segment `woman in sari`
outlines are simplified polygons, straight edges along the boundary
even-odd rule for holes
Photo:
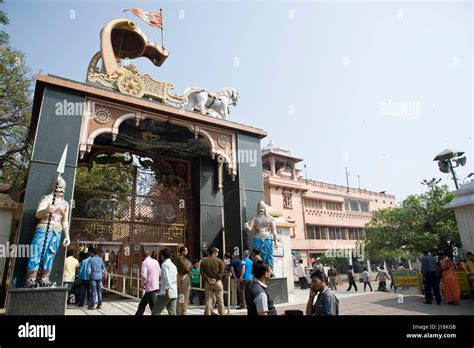
[[[440,260],[441,264],[440,266],[442,274],[443,286],[443,295],[448,304],[460,304],[460,289],[457,277],[456,270],[455,266],[452,260],[445,254],[440,254]]]

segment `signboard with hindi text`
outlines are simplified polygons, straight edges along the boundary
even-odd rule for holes
[[[420,287],[421,285],[421,279],[420,274],[418,270],[404,270],[402,271],[393,271],[394,285],[397,287]]]

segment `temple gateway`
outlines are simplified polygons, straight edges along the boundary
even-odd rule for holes
[[[156,253],[163,248],[170,248],[175,256],[180,245],[187,245],[191,259],[202,257],[203,250],[216,246],[222,253],[238,247],[240,251],[251,248],[252,232],[244,229],[245,222],[252,217],[258,204],[263,198],[261,151],[260,141],[267,135],[264,130],[226,120],[231,108],[237,105],[239,94],[234,88],[225,88],[220,93],[198,88],[189,88],[181,95],[173,91],[174,83],[156,80],[129,63],[135,58],[144,57],[160,67],[170,54],[167,50],[149,41],[134,21],[122,17],[108,22],[101,32],[100,50],[93,56],[87,70],[85,83],[49,75],[37,75],[30,133],[34,145],[21,219],[18,244],[29,244],[33,239],[37,222],[37,207],[42,198],[53,191],[58,173],[58,162],[64,153],[63,169],[59,176],[65,181],[64,200],[69,203],[69,237],[72,248],[80,250],[91,245],[106,255],[107,273],[121,275],[121,279],[112,277],[104,287],[136,296],[138,289],[136,280],[144,251]],[[56,287],[24,289],[28,259],[19,259],[15,261],[7,312],[23,314],[64,314],[62,279],[65,248],[60,244],[48,277]],[[286,281],[283,277],[279,288],[284,289],[279,301],[288,301]],[[19,304],[23,301],[37,301],[38,307],[25,309]]]

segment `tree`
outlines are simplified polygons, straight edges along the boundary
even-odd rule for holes
[[[9,36],[4,30],[0,30],[0,172],[5,181],[13,186],[12,189],[20,189],[24,187],[28,162],[31,146],[27,139],[28,130],[31,119],[32,97],[32,78],[29,70],[25,62],[24,54],[10,47]],[[0,25],[6,25],[9,23],[7,15],[0,9]],[[0,0],[1,5],[4,0]]]
[[[370,258],[376,259],[399,258],[411,258],[420,256],[423,251],[427,250],[437,254],[444,252],[451,256],[456,248],[460,248],[461,243],[454,212],[443,207],[455,198],[446,185],[440,187],[432,181],[427,191],[419,195],[410,195],[403,201],[399,207],[378,210],[373,212],[372,219],[367,226],[367,236],[365,242],[366,251]]]

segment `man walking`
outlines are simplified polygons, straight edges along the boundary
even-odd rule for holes
[[[242,303],[241,299],[240,288],[240,279],[242,264],[241,266],[242,261],[240,260],[238,252],[234,254],[232,260],[230,264],[230,270],[232,275],[231,284],[231,304],[240,307]]]
[[[318,270],[311,273],[311,288],[308,301],[306,307],[306,315],[339,315],[339,302],[338,300],[327,286],[327,277],[323,271]],[[317,295],[316,303],[314,303],[314,300]]]
[[[72,298],[71,293],[75,280],[76,276],[76,272],[80,265],[78,260],[74,256],[75,250],[71,249],[67,251],[67,256],[65,260],[64,270],[63,277],[63,284],[68,290],[67,304],[70,304]]]
[[[145,250],[144,255],[144,260],[141,266],[141,280],[142,286],[145,292],[139,304],[137,311],[135,315],[143,315],[147,305],[149,305],[151,311],[153,311],[154,306],[156,302],[157,293],[159,289],[159,282],[161,271],[158,261],[150,257],[150,252]]]
[[[349,287],[347,290],[348,291],[350,291],[352,287],[353,286],[356,292],[358,291],[356,283],[354,279],[353,267],[350,265],[347,273],[348,277]]]
[[[240,282],[241,300],[241,305],[236,309],[246,309],[246,289],[252,281],[252,261],[249,260],[250,252],[246,249],[243,254],[243,258],[241,264]],[[259,261],[262,262],[264,261]]]
[[[224,315],[224,291],[222,281],[222,277],[224,274],[224,264],[222,260],[218,258],[219,249],[214,247],[209,257],[202,259],[200,267],[202,277],[204,282],[205,296],[205,310],[204,315],[212,315],[213,299],[215,296],[218,307],[218,311],[219,315]]]
[[[328,269],[329,285],[331,290],[336,291],[337,291],[337,272],[333,264],[329,270]]]
[[[91,302],[88,309],[102,309],[102,277],[105,270],[104,262],[101,257],[97,255],[97,253],[94,248],[89,248],[90,259],[88,263],[87,273],[89,278],[89,282],[91,298]]]
[[[299,260],[299,261],[295,269],[296,277],[297,275],[300,286],[301,289],[307,289],[308,282],[307,281],[307,280],[303,263],[303,260]]]
[[[441,298],[439,284],[439,273],[440,269],[436,260],[433,256],[430,255],[428,251],[424,251],[423,254],[424,255],[421,261],[421,272],[423,276],[424,280],[425,288],[425,304],[432,304],[433,294],[437,304],[441,306]]]
[[[178,296],[177,311],[177,315],[187,315],[187,307],[189,302],[190,282],[190,274],[192,267],[191,262],[187,259],[188,251],[187,247],[183,246],[179,248],[179,255],[177,260],[178,282]]]
[[[363,270],[362,274],[364,285],[364,293],[366,290],[367,284],[369,287],[371,292],[373,292],[373,290],[370,281],[369,276],[369,272],[368,272],[366,267],[364,267],[364,272]]]
[[[152,311],[152,315],[160,315],[162,311],[166,308],[169,315],[176,315],[177,299],[178,295],[177,286],[177,276],[178,272],[176,267],[171,260],[171,251],[167,248],[160,250],[160,258],[162,262],[161,267],[161,284],[159,292],[156,301],[155,305]]]
[[[258,316],[277,315],[277,312],[269,295],[267,289],[267,283],[271,276],[271,270],[270,266],[262,262],[258,262],[253,265],[253,270],[254,278],[252,284],[247,289],[246,295],[248,300],[247,303],[247,312],[249,316]]]

